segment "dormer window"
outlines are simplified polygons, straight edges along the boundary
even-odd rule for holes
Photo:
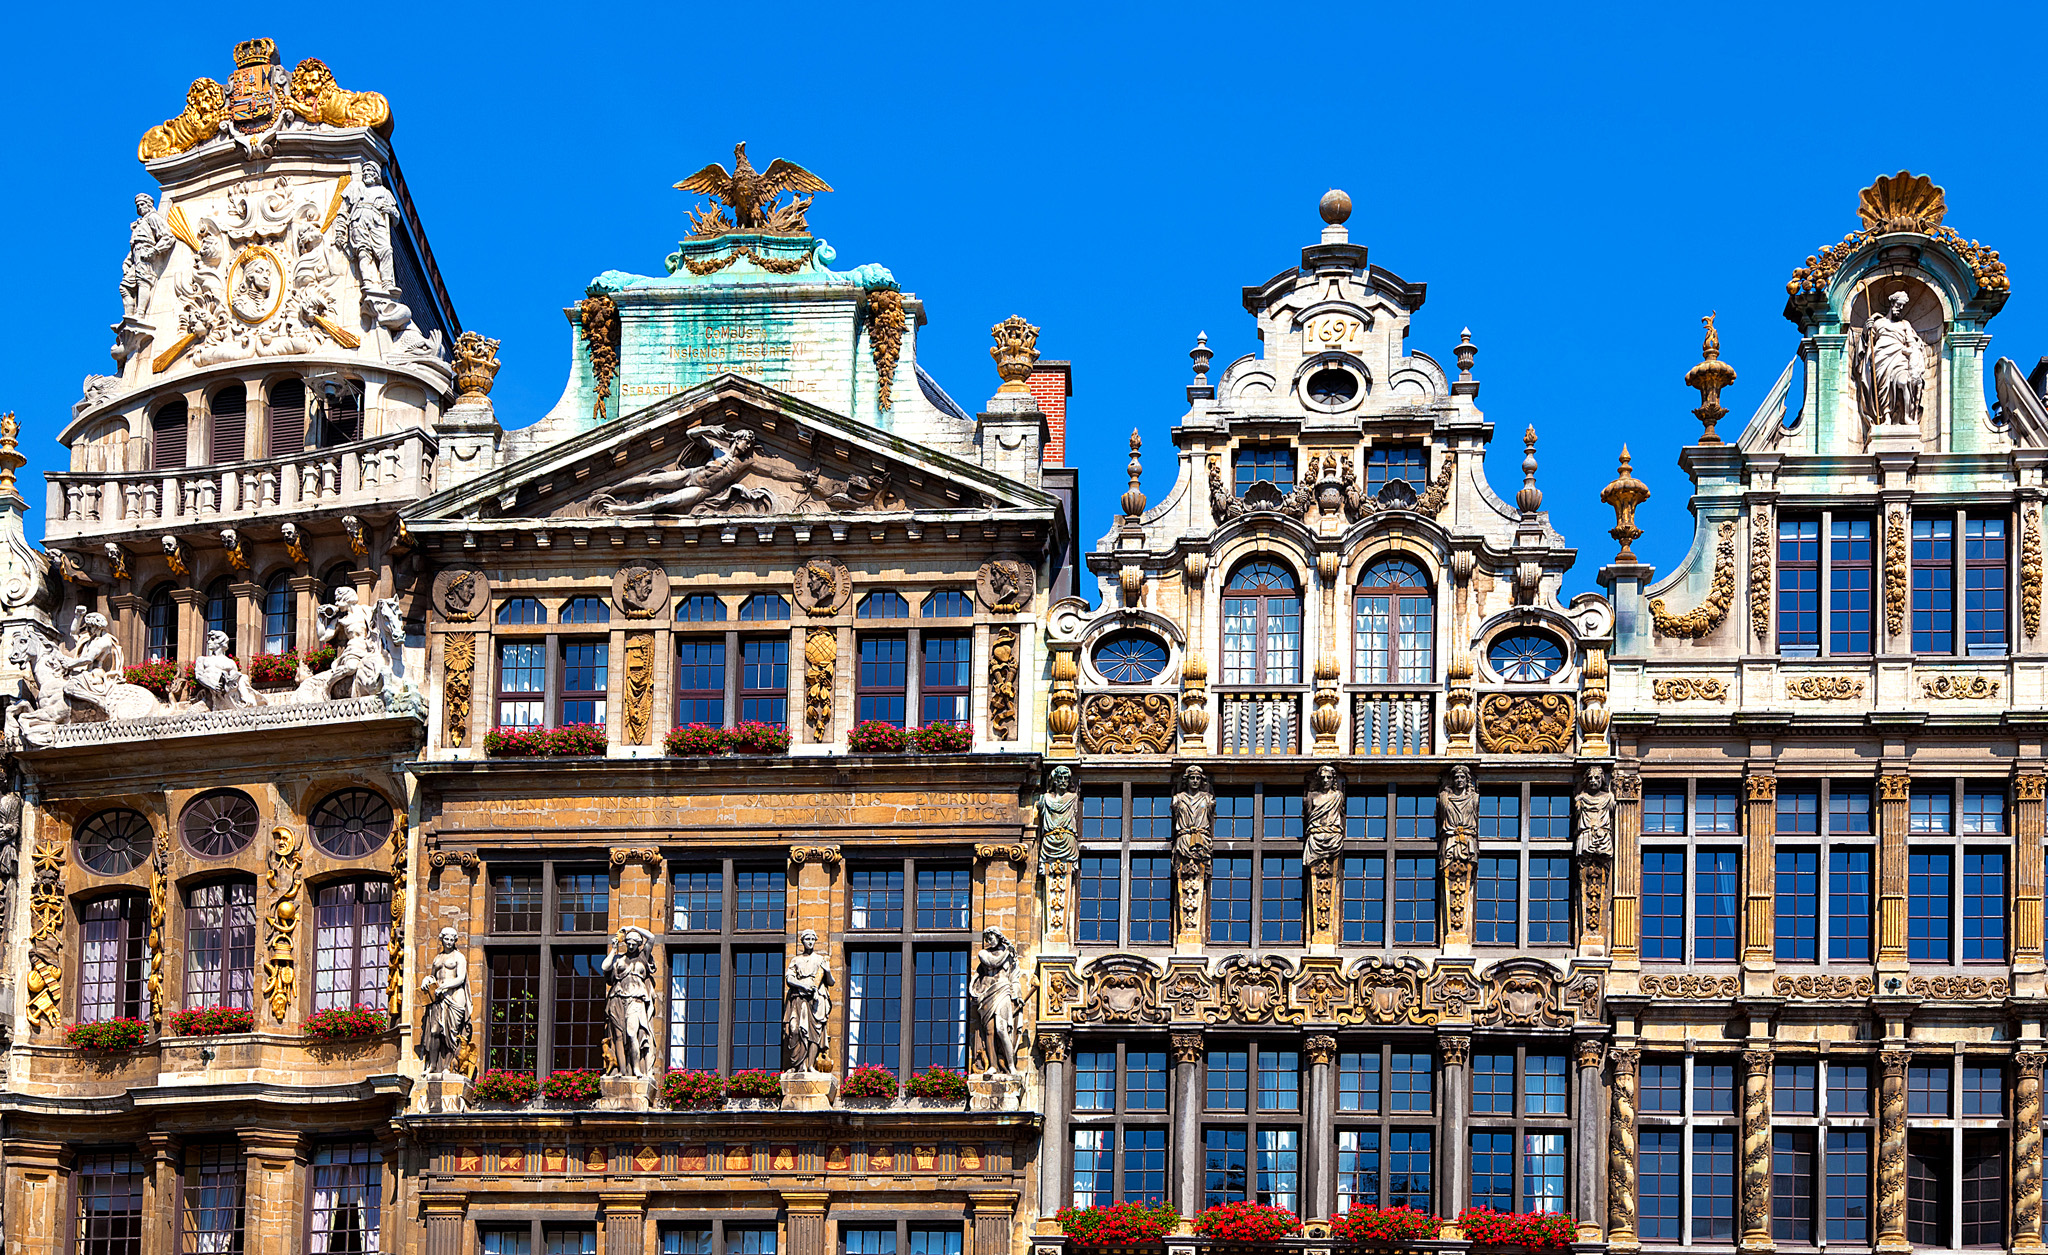
[[[1236,451],[1234,464],[1235,495],[1242,496],[1256,483],[1270,483],[1282,496],[1292,491],[1296,481],[1294,449],[1283,447],[1247,447]]]

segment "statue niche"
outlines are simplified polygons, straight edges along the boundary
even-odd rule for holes
[[[1921,434],[1934,388],[1944,318],[1938,298],[1922,284],[1895,280],[1870,284],[1852,299],[1849,314],[1848,352],[1852,385],[1866,437],[1882,434]]]

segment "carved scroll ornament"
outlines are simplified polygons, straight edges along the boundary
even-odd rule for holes
[[[1699,607],[1683,614],[1669,614],[1662,598],[1652,599],[1650,609],[1656,630],[1664,635],[1688,639],[1702,638],[1714,631],[1724,620],[1735,595],[1735,521],[1728,520],[1721,523],[1708,597]]]
[[[1652,697],[1659,702],[1705,701],[1720,702],[1727,700],[1731,689],[1725,680],[1712,677],[1674,677],[1657,679],[1652,682]]]
[[[1935,700],[1985,700],[1998,698],[2001,686],[1998,679],[1983,675],[1961,675],[1946,674],[1917,677],[1924,697]]]
[[[653,653],[655,636],[651,633],[629,633],[625,641],[624,710],[623,728],[625,744],[646,745],[651,734],[654,679]]]
[[[1387,961],[1376,956],[1366,959],[1354,968],[1350,977],[1354,992],[1352,1008],[1339,1017],[1339,1023],[1349,1026],[1363,1024],[1432,1026],[1440,1019],[1439,1012],[1426,1008],[1421,970],[1417,966]]]
[[[1158,1004],[1158,971],[1150,961],[1136,956],[1111,955],[1090,964],[1084,973],[1084,991],[1082,1007],[1077,1019],[1097,1023],[1138,1024],[1164,1024],[1170,1017],[1168,1011]]]
[[[286,1021],[295,990],[295,949],[301,883],[302,841],[291,829],[281,826],[274,828],[265,882],[271,891],[271,902],[265,922],[266,950],[261,987],[275,1021],[281,1023]]]
[[[1171,964],[1168,973],[1160,988],[1161,1001],[1168,1006],[1175,1020],[1192,1020],[1201,1015],[1205,1007],[1211,1007],[1214,1001],[1214,984],[1198,961],[1194,964]]]
[[[1645,974],[1639,978],[1639,991],[1646,996],[1682,999],[1713,999],[1734,998],[1740,994],[1741,984],[1739,977],[1733,976],[1698,975],[1691,973],[1675,973],[1664,975]]]
[[[2007,979],[1994,977],[1934,975],[1909,977],[1906,986],[1907,995],[1920,999],[1950,1001],[1989,999],[2005,999],[2011,990]]]
[[[390,920],[387,942],[387,1009],[394,1023],[404,1019],[406,987],[404,972],[406,951],[409,887],[409,840],[401,822],[391,838],[391,886],[389,906]]]
[[[1863,697],[1866,682],[1862,676],[1803,676],[1786,681],[1786,695],[1793,699],[1828,701],[1858,700]]]
[[[1163,694],[1124,695],[1095,694],[1083,702],[1082,745],[1086,752],[1104,754],[1167,753],[1171,747],[1174,723],[1174,703],[1170,696]]]
[[[1287,962],[1276,956],[1252,957],[1233,954],[1223,961],[1218,982],[1218,1005],[1207,1009],[1203,1017],[1210,1024],[1233,1022],[1248,1024],[1301,1024],[1305,1018],[1302,1010],[1290,1006],[1286,992],[1293,973]]]
[[[1869,998],[1876,993],[1875,980],[1867,976],[1829,975],[1780,975],[1773,982],[1773,991],[1778,997],[1824,1000],[1847,1000]]]
[[[1488,972],[1481,1005],[1473,1018],[1474,1025],[1506,1027],[1567,1027],[1574,1018],[1560,1007],[1558,980],[1547,973],[1516,960],[1508,960]]]
[[[62,969],[63,926],[66,912],[63,882],[67,845],[60,836],[39,834],[32,853],[34,879],[29,904],[31,934],[25,987],[29,995],[27,1014],[32,1032],[61,1026],[63,1006]]]
[[[1016,628],[1001,625],[991,633],[989,671],[989,717],[991,733],[996,741],[1017,740],[1019,701],[1019,642]]]
[[[1573,699],[1567,694],[1519,695],[1504,693],[1488,693],[1481,700],[1481,745],[1486,751],[1497,753],[1565,753],[1570,751],[1575,724]]]

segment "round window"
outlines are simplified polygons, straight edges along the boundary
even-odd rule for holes
[[[1357,378],[1348,371],[1338,368],[1330,367],[1315,371],[1306,382],[1307,395],[1315,403],[1329,408],[1349,403],[1356,397],[1358,388]]]
[[[1489,650],[1489,661],[1494,670],[1507,682],[1533,682],[1548,679],[1562,669],[1564,662],[1563,648],[1556,639],[1541,633],[1524,631],[1508,633],[1496,638]]]
[[[256,835],[259,824],[259,813],[253,801],[243,793],[233,790],[216,790],[201,795],[186,807],[181,818],[181,827],[185,842],[193,851],[205,857],[218,858],[233,855],[249,845]]]
[[[1112,684],[1140,684],[1152,681],[1166,668],[1167,652],[1163,644],[1151,636],[1126,632],[1106,638],[1095,649],[1094,660],[1097,670]]]
[[[147,820],[140,813],[127,809],[111,809],[92,816],[76,833],[80,860],[92,871],[105,875],[123,875],[142,863],[149,855],[153,842],[153,832]]]
[[[350,859],[362,857],[383,844],[391,834],[394,818],[392,807],[382,795],[368,789],[354,788],[331,794],[315,808],[311,818],[314,841],[327,853],[338,858]]]

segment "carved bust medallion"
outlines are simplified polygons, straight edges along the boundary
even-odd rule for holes
[[[612,579],[612,602],[629,618],[650,618],[660,616],[670,602],[670,585],[665,570],[657,565],[629,564],[620,567]]]
[[[977,575],[977,591],[982,604],[993,613],[1012,613],[1029,609],[1035,590],[1035,570],[1029,562],[1015,556],[1003,556],[982,563]]]
[[[795,600],[812,616],[827,616],[835,613],[844,606],[852,591],[851,576],[845,564],[835,557],[810,558],[795,571],[793,583]]]
[[[470,622],[478,619],[490,605],[491,597],[488,579],[483,572],[468,568],[451,568],[438,572],[431,587],[434,609],[445,619],[456,622]]]

